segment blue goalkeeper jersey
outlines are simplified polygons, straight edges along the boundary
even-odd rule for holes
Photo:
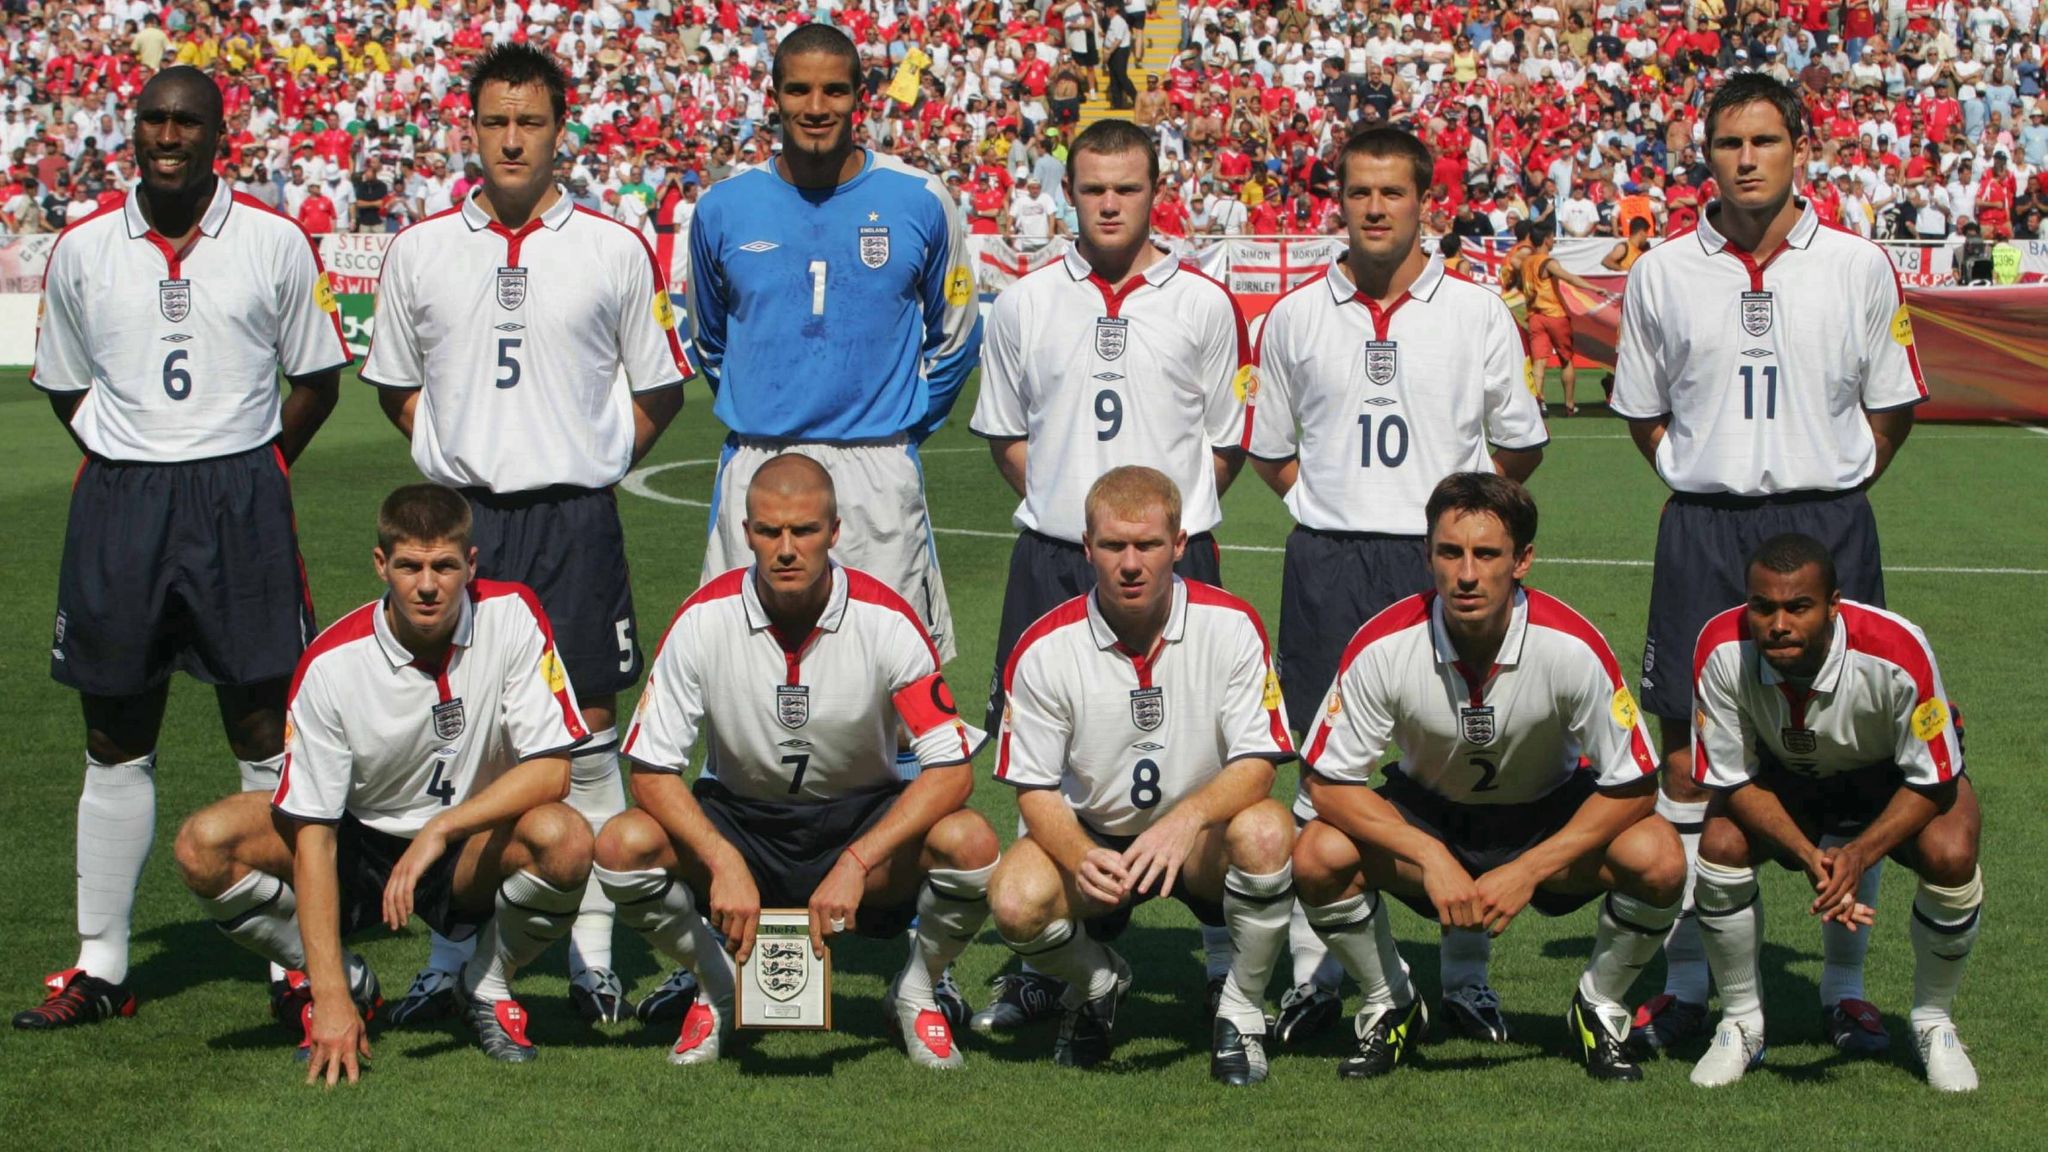
[[[904,434],[919,441],[941,425],[978,357],[982,332],[963,215],[938,178],[871,151],[853,180],[829,190],[798,189],[767,165],[716,183],[701,197],[689,231],[688,304],[695,348],[715,393],[714,416],[741,437],[834,442],[880,440]]]

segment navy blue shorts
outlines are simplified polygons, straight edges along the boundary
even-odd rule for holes
[[[998,644],[984,727],[992,734],[998,731],[1003,709],[1002,673],[1021,635],[1038,619],[1062,603],[1095,588],[1096,575],[1081,545],[1024,529],[1013,546],[1002,609]],[[1181,558],[1174,571],[1184,579],[1221,586],[1219,548],[1210,532],[1191,534]]]
[[[1336,676],[1344,649],[1361,626],[1387,606],[1432,587],[1423,537],[1334,532],[1298,527],[1290,534],[1285,548],[1276,671],[1281,681],[1287,717],[1296,732],[1306,732]]]
[[[340,898],[340,935],[346,937],[383,923],[383,896],[393,870],[412,840],[371,828],[346,813],[336,826],[336,861]],[[493,907],[468,912],[458,907],[452,879],[467,837],[450,842],[444,852],[421,876],[414,889],[414,913],[434,931],[451,940],[468,939],[495,912]]]
[[[54,680],[92,696],[135,697],[162,684],[179,669],[208,684],[248,686],[289,678],[314,631],[313,607],[298,550],[288,473],[280,450],[269,444],[236,455],[179,463],[120,462],[88,457],[74,482],[61,567],[50,666]]]
[[[1793,493],[1763,498],[1674,493],[1663,509],[1658,528],[1641,686],[1641,706],[1646,713],[1663,718],[1688,719],[1693,711],[1693,656],[1701,630],[1717,614],[1746,601],[1746,564],[1764,540],[1781,533],[1799,532],[1819,540],[1833,555],[1843,597],[1881,608],[1885,602],[1879,541],[1873,512],[1863,491]]]
[[[1154,899],[1159,882],[1155,881],[1154,892],[1133,894],[1127,901],[1112,911],[1082,921],[1083,929],[1091,939],[1101,942],[1113,941],[1126,930],[1136,908]],[[1220,927],[1226,925],[1222,903],[1194,893],[1187,885],[1184,874],[1177,878],[1171,897],[1187,908],[1201,924],[1210,927]],[[1117,836],[1099,832],[1082,820],[1082,829],[1096,844],[1121,853],[1135,841],[1136,836]]]
[[[757,800],[738,795],[714,779],[699,778],[691,789],[705,816],[742,857],[754,879],[762,908],[805,908],[844,850],[883,818],[901,792],[903,784],[861,792],[831,800],[799,803]],[[886,938],[903,934],[916,914],[915,896],[899,907],[861,905],[853,930],[864,937]],[[701,907],[708,907],[708,893],[697,893]]]
[[[500,496],[481,489],[465,490],[474,519],[473,541],[478,551],[478,576],[522,583],[534,590],[548,616],[559,657],[578,698],[583,702],[620,692],[638,682],[643,667],[620,520],[613,490],[560,486]]]
[[[1413,782],[1395,766],[1386,769],[1386,782],[1375,791],[1396,808],[1406,822],[1444,844],[1473,879],[1517,859],[1564,827],[1596,789],[1591,772],[1576,772],[1548,795],[1521,805],[1470,805],[1449,801]],[[1537,887],[1527,905],[1545,916],[1567,915],[1599,896],[1599,892],[1577,893],[1559,892]],[[1410,896],[1390,893],[1427,920],[1438,920],[1438,912],[1426,896]]]

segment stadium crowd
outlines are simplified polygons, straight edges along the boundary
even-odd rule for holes
[[[2035,0],[1202,0],[1180,6],[1179,41],[1164,72],[1132,77],[1149,39],[1171,34],[1172,0],[1038,0],[594,0],[220,0],[197,2],[3,0],[0,232],[54,231],[126,191],[133,102],[149,74],[173,61],[212,70],[230,111],[224,162],[240,188],[294,216],[311,231],[391,231],[450,206],[479,180],[461,69],[494,42],[539,40],[553,46],[573,76],[573,151],[558,171],[576,201],[656,233],[685,229],[703,187],[770,158],[766,64],[778,41],[807,20],[830,20],[853,36],[865,66],[864,142],[946,175],[978,233],[1003,235],[1028,248],[1073,228],[1061,183],[1067,141],[1094,94],[1156,133],[1165,162],[1155,226],[1165,234],[1319,234],[1337,231],[1331,158],[1353,127],[1395,122],[1418,129],[1438,154],[1426,221],[1431,232],[1483,238],[1549,219],[1559,236],[1624,235],[1638,217],[1662,235],[1687,226],[1712,192],[1699,138],[1702,92],[1727,71],[1756,67],[1801,84],[1816,132],[1805,184],[1824,219],[1878,239],[2039,238],[2048,201],[2048,98],[2042,94],[2042,39],[2048,8]]]

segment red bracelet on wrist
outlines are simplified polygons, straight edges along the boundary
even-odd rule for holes
[[[856,864],[860,866],[864,873],[871,872],[871,867],[849,846],[844,850],[844,854],[852,858]]]

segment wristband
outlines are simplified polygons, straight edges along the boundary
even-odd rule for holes
[[[867,873],[872,871],[869,865],[855,852],[853,848],[849,845],[844,851],[844,855],[851,857],[858,866],[860,866],[863,872]]]

